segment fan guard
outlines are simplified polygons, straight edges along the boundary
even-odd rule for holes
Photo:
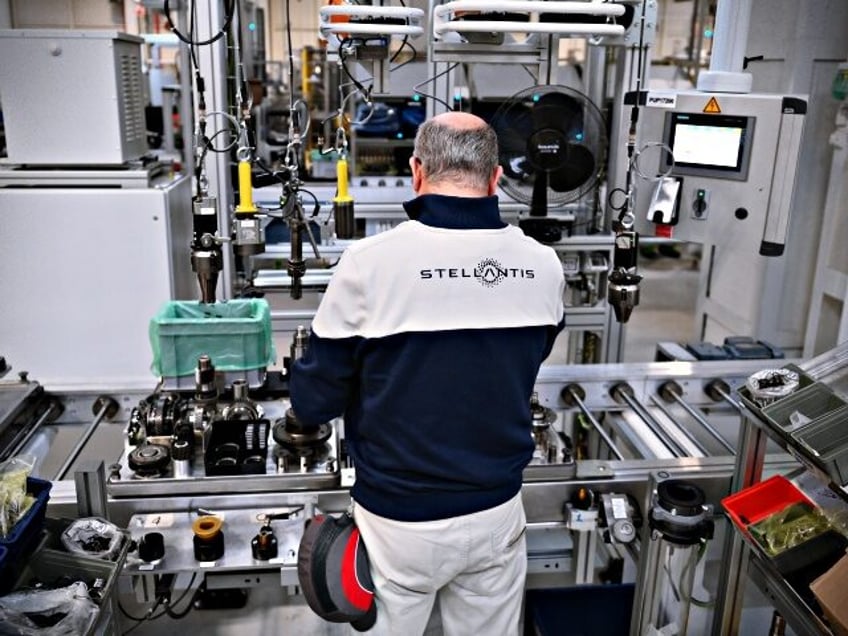
[[[497,134],[499,149],[499,162],[505,172],[499,184],[503,191],[517,201],[530,205],[532,216],[546,216],[548,209],[578,200],[594,188],[603,172],[607,146],[607,135],[603,115],[587,96],[573,89],[557,85],[540,85],[525,89],[512,96],[494,114],[491,124]]]

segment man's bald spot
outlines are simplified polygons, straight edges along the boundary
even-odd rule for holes
[[[431,120],[435,123],[458,130],[467,130],[483,128],[487,126],[486,122],[478,116],[463,112],[453,111],[449,111],[436,116]]]

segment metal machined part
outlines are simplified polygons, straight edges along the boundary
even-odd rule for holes
[[[261,406],[249,398],[248,391],[248,385],[246,381],[242,379],[233,381],[233,402],[224,409],[222,415],[224,420],[233,421],[255,420],[259,419],[263,416],[264,412]]]
[[[163,445],[155,444],[145,444],[131,451],[128,457],[128,462],[130,469],[134,471],[138,477],[152,477],[161,475],[167,467],[170,458],[169,449]]]
[[[290,352],[291,362],[302,358],[308,348],[310,333],[308,329],[299,325],[296,330],[293,336]]]
[[[304,427],[298,420],[292,409],[288,409],[284,418],[277,421],[274,426],[272,434],[275,441],[282,446],[293,450],[323,446],[332,435],[332,426],[328,423],[324,423],[316,427]]]

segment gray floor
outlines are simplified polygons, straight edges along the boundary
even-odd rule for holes
[[[635,308],[626,328],[624,343],[624,362],[639,362],[655,360],[656,342],[669,341],[683,343],[696,341],[698,337],[696,321],[694,315],[699,274],[697,253],[692,247],[682,246],[680,258],[659,257],[652,260],[641,258],[639,264],[639,273],[644,277],[640,285],[640,304]]]

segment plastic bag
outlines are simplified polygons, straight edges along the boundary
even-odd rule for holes
[[[125,534],[122,530],[107,520],[95,517],[74,520],[61,535],[61,541],[66,550],[74,554],[111,561],[119,553]]]
[[[196,301],[170,301],[164,304],[149,323],[149,338],[153,354],[152,370],[155,376],[168,377],[193,376],[199,355],[208,355],[218,372],[237,372],[266,368],[277,360],[271,332],[270,306],[265,299],[238,299],[206,305]]]
[[[6,537],[12,530],[19,519],[24,515],[35,500],[32,496],[27,494],[27,478],[31,473],[36,460],[34,456],[24,454],[8,459],[0,464],[0,538]]]
[[[750,531],[763,547],[769,555],[774,556],[799,545],[826,531],[830,528],[828,521],[817,509],[812,509],[807,504],[797,503],[791,505],[750,527]]]
[[[85,583],[78,582],[66,587],[49,590],[29,590],[13,593],[0,598],[0,636],[76,636],[87,633],[98,617],[99,609],[89,596]]]

